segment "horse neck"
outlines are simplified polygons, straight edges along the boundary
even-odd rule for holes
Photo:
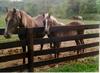
[[[25,28],[29,28],[36,27],[36,23],[34,19],[33,21],[33,18],[29,15],[23,11],[22,12],[22,22]]]

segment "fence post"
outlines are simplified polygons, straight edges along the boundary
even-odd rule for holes
[[[32,67],[34,59],[33,55],[32,55],[34,47],[33,49],[34,45],[33,47],[33,33],[31,32],[33,32],[32,28],[29,28],[27,31],[27,37],[28,49],[28,70],[29,72],[33,72],[34,70],[33,65]]]

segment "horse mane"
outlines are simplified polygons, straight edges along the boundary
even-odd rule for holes
[[[35,17],[32,18],[35,20],[36,20],[37,27],[43,27],[44,26],[43,23],[43,15],[39,15]]]
[[[22,21],[22,24],[27,28],[31,28],[36,26],[36,23],[34,19],[24,11],[21,10],[20,13]]]

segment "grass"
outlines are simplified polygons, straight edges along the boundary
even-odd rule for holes
[[[0,16],[0,28],[5,27],[5,16],[1,15],[3,16]]]
[[[4,36],[0,36],[0,43],[9,42],[19,40],[18,36],[16,35],[12,35],[10,39],[5,39],[5,37]]]
[[[96,57],[92,57],[86,58],[82,61],[80,61],[74,62],[76,61],[69,62],[64,65],[60,66],[57,68],[51,68],[46,71],[51,72],[98,72],[99,70],[99,62],[98,58],[99,58],[97,55]]]

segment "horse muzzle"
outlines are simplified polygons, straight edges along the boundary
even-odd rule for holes
[[[48,35],[49,33],[49,28],[47,28],[44,30],[46,32],[44,33]]]
[[[49,35],[49,31],[45,31],[45,34]]]
[[[11,38],[10,34],[5,33],[4,36],[7,40],[8,39]]]

